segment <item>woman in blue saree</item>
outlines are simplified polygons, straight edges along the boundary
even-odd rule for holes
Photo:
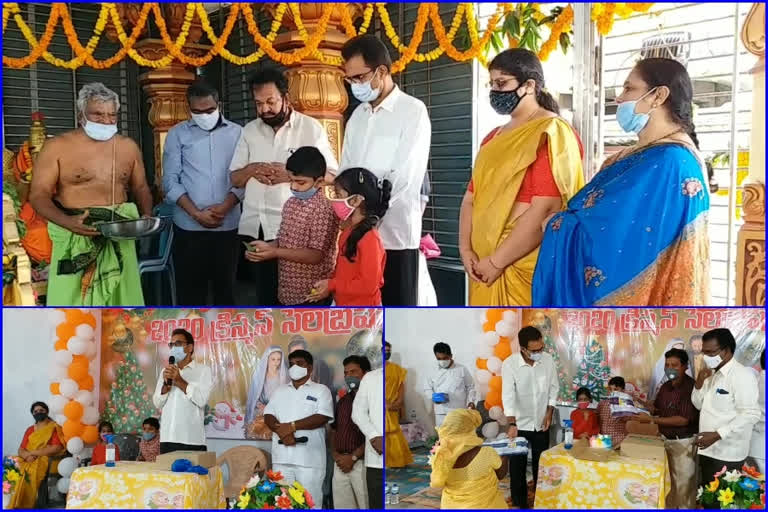
[[[567,210],[553,215],[543,223],[545,231],[533,279],[533,306],[700,306],[709,303],[709,244],[707,218],[710,203],[708,186],[703,164],[697,152],[698,144],[692,120],[692,84],[686,69],[675,60],[654,58],[639,61],[624,84],[623,92],[618,98],[617,120],[625,132],[638,133],[638,143],[608,159],[599,173],[569,201]]]

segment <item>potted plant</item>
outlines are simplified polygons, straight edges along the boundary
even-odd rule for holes
[[[19,457],[4,457],[3,462],[3,508],[7,508],[12,498],[18,483],[23,477],[28,482],[29,480],[27,474],[22,475]]]
[[[295,482],[290,486],[283,481],[283,475],[279,472],[267,471],[265,476],[262,480],[256,475],[249,481],[240,493],[234,508],[239,509],[280,509],[284,510],[297,509],[310,509],[314,507],[314,502],[312,496],[299,482]]]
[[[725,465],[720,472],[714,474],[714,479],[708,485],[699,487],[697,495],[697,502],[710,508],[717,505],[721,509],[765,509],[765,477],[754,468],[744,464],[741,471],[737,470],[727,471]]]

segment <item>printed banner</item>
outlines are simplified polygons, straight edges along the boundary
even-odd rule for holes
[[[270,439],[270,433],[263,421],[263,411],[271,394],[278,386],[289,382],[287,354],[295,349],[307,349],[314,357],[313,380],[328,386],[335,397],[344,393],[343,359],[349,355],[365,355],[374,369],[382,366],[382,310],[378,309],[112,309],[102,311],[102,339],[100,411],[102,418],[112,422],[116,431],[121,433],[140,432],[144,418],[159,415],[151,400],[162,369],[168,364],[170,335],[177,328],[187,329],[195,339],[195,356],[197,361],[211,368],[214,384],[206,411],[206,435],[211,438],[244,439]]]
[[[684,349],[690,356],[689,373],[693,378],[704,365],[701,350],[701,335],[712,328],[729,327],[737,341],[736,360],[748,366],[759,368],[759,357],[765,346],[765,311],[761,309],[665,309],[522,309],[522,325],[534,325],[542,331],[548,352],[554,357],[560,379],[559,402],[574,403],[576,389],[587,386],[598,399],[606,394],[607,380],[612,376],[622,376],[627,381],[627,392],[642,400],[653,399],[666,378],[664,374],[664,354],[673,347]]]

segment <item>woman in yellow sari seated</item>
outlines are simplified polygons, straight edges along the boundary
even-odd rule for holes
[[[506,509],[508,506],[499,488],[499,481],[504,478],[508,465],[502,463],[502,459],[492,447],[482,447],[483,440],[476,435],[476,430],[481,424],[481,416],[476,410],[464,409],[455,409],[447,415],[441,427],[437,429],[439,436],[439,443],[432,460],[431,487],[442,488],[441,509]]]
[[[385,426],[385,460],[387,468],[398,468],[403,467],[413,462],[413,457],[400,425],[400,411],[403,407],[405,394],[404,387],[407,370],[389,361],[391,354],[391,346],[390,342],[385,342],[384,352],[385,356],[385,401],[386,405]]]
[[[557,102],[545,91],[542,66],[535,54],[525,49],[511,49],[498,54],[489,65],[491,81],[490,103],[497,113],[511,116],[508,123],[496,129],[485,139],[477,156],[472,178],[461,205],[459,235],[461,258],[470,280],[469,304],[477,306],[531,306],[531,288],[540,244],[542,239],[541,224],[549,215],[563,210],[566,203],[584,184],[580,143],[571,126],[560,117]]]
[[[64,437],[61,427],[48,417],[49,409],[44,402],[35,402],[30,409],[36,423],[27,429],[18,451],[20,459],[21,479],[17,482],[17,486],[9,506],[11,508],[33,508],[36,502],[38,489],[48,470],[50,457],[65,453]]]

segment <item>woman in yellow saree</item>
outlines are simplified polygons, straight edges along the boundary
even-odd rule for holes
[[[541,224],[549,215],[563,210],[566,203],[584,184],[580,143],[572,128],[559,115],[559,107],[551,95],[544,90],[543,70],[537,56],[526,49],[511,49],[498,54],[489,65],[491,81],[490,102],[497,114],[510,115],[510,122],[495,130],[485,139],[476,159],[472,180],[462,202],[460,215],[459,240],[462,261],[470,279],[469,304],[477,306],[531,306],[531,288],[540,244],[542,239]]]
[[[493,448],[481,446],[484,441],[476,435],[476,430],[481,424],[481,416],[476,410],[464,409],[455,409],[447,415],[441,427],[437,429],[439,436],[439,442],[432,460],[432,468],[430,486],[436,488],[442,488],[441,509],[506,509],[508,506],[499,488],[499,481],[504,478],[507,466]]]
[[[60,426],[48,417],[49,409],[44,402],[35,402],[30,409],[36,423],[27,429],[18,452],[20,459],[21,477],[17,483],[9,508],[34,508],[39,487],[48,470],[50,457],[61,454],[65,451],[64,442],[64,436]]]
[[[398,468],[403,467],[413,462],[413,457],[400,426],[400,412],[404,403],[404,387],[407,370],[389,361],[391,354],[391,346],[390,342],[385,342],[384,351],[385,355],[385,401],[387,409],[385,419],[385,462],[387,468]]]

